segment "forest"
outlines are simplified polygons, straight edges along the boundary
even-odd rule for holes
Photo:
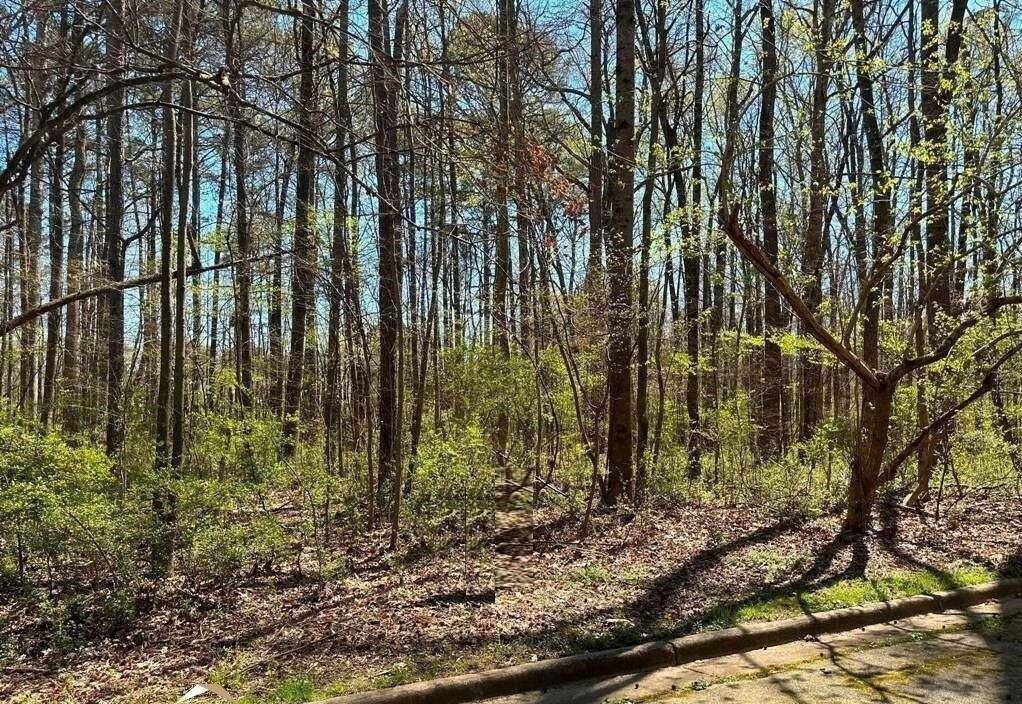
[[[295,701],[784,614],[794,592],[831,606],[1020,574],[1022,554],[1022,7],[1013,0],[158,0],[9,0],[0,4],[0,667],[0,693],[20,701],[169,701],[195,681],[214,679],[257,701]]]

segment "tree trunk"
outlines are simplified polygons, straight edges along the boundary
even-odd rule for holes
[[[292,299],[292,318],[291,337],[284,397],[283,430],[283,456],[292,457],[296,445],[306,358],[306,344],[308,318],[312,308],[315,279],[315,240],[311,220],[315,206],[314,197],[315,159],[312,114],[315,108],[314,61],[313,46],[315,7],[313,0],[303,0],[299,39],[299,122],[296,194],[296,209],[293,252]]]
[[[186,305],[186,276],[180,275],[175,278],[175,307],[176,311],[174,343],[174,373],[172,394],[171,475],[175,480],[180,478],[183,459],[184,439],[186,359],[185,351],[187,310]],[[190,111],[192,107],[192,86],[190,81],[184,81],[182,86],[181,103],[182,108],[179,189],[177,224],[176,271],[183,272],[186,268],[186,254],[188,247],[188,221],[191,182],[195,116]],[[185,9],[183,20],[183,34],[187,37],[191,31],[190,10]]]
[[[153,494],[153,509],[159,526],[152,547],[151,561],[154,574],[167,576],[173,568],[174,526],[176,519],[176,500],[170,485],[172,474],[172,440],[170,428],[172,405],[171,388],[173,321],[171,264],[173,245],[173,210],[177,154],[176,139],[176,118],[173,97],[173,81],[169,80],[163,84],[162,97],[163,106],[162,129],[164,171],[162,177],[160,200],[161,264],[160,309],[160,350],[156,430],[156,470],[158,482]],[[183,0],[176,0],[169,16],[166,55],[170,61],[176,61],[183,10]]]
[[[64,154],[65,150],[63,135],[56,142],[50,173],[50,207],[51,211],[49,227],[50,277],[48,294],[50,301],[60,297],[63,274],[64,256],[64,197],[63,186]],[[45,427],[49,425],[53,412],[61,335],[61,316],[59,310],[49,314],[47,318],[47,330],[42,412],[42,421]]]
[[[105,222],[106,278],[115,284],[124,279],[122,224],[124,206],[123,183],[123,107],[126,93],[119,86],[111,92],[107,104],[107,146],[109,162],[106,185]],[[113,291],[106,296],[103,319],[106,347],[106,452],[110,457],[119,453],[124,437],[124,430],[121,404],[124,367],[124,297],[121,291]],[[107,53],[107,61],[113,71],[118,71],[124,62],[123,23],[125,7],[123,0],[113,0],[109,7]]]
[[[951,296],[954,267],[954,256],[949,237],[949,187],[947,170],[948,154],[947,113],[951,90],[945,85],[957,60],[962,41],[962,26],[967,0],[952,0],[944,57],[940,56],[939,26],[941,1],[937,0],[920,0],[920,54],[921,76],[920,105],[923,139],[929,158],[924,162],[927,283],[925,299],[928,335],[931,346],[941,338],[945,326],[941,316],[953,315],[955,306]],[[947,453],[949,427],[944,427],[927,442],[930,448],[920,454],[921,463],[919,469],[916,488],[911,498],[912,503],[924,502],[929,494],[929,482],[937,455]],[[931,390],[939,384],[939,376],[931,374],[928,379]]]
[[[235,342],[238,377],[238,398],[242,406],[248,408],[252,403],[251,282],[251,267],[248,261],[251,254],[251,245],[247,185],[247,162],[246,129],[244,125],[238,96],[244,97],[244,69],[241,58],[243,50],[241,43],[241,17],[232,18],[229,12],[225,18],[225,46],[226,60],[233,90],[229,91],[227,110],[232,122],[234,179],[235,183],[235,213],[238,263],[235,274],[236,278]]]
[[[378,467],[376,489],[376,500],[380,515],[385,515],[393,492],[393,485],[398,468],[400,433],[398,410],[398,340],[401,321],[401,247],[399,167],[397,149],[397,75],[390,51],[389,9],[382,0],[370,0],[368,11],[370,46],[373,58],[371,72],[376,132],[376,166],[379,218],[379,323]]]
[[[802,264],[802,273],[806,283],[804,299],[809,311],[815,315],[822,301],[822,278],[826,209],[829,186],[825,154],[826,119],[831,66],[830,51],[832,17],[834,9],[833,0],[822,0],[814,5],[816,30],[818,34],[816,41],[816,74],[814,78],[810,122],[810,187],[805,246]],[[823,387],[822,365],[816,352],[808,351],[801,354],[801,413],[798,436],[804,441],[809,440],[823,417]]]
[[[604,210],[603,195],[605,184],[604,174],[603,109],[603,32],[604,24],[602,0],[589,0],[590,58],[589,74],[590,90],[590,152],[588,166],[588,187],[589,249],[587,271],[587,278],[593,272],[602,273],[603,261],[603,224]],[[602,276],[596,280],[602,281]]]
[[[688,358],[688,368],[686,388],[686,406],[689,424],[688,447],[688,475],[690,480],[698,479],[701,473],[700,382],[699,364],[700,360],[700,314],[701,222],[703,110],[704,86],[704,46],[705,24],[703,0],[695,0],[695,71],[693,101],[692,155],[692,186],[690,215],[685,229],[686,241],[682,242],[685,285],[686,348]]]
[[[84,237],[83,214],[81,197],[86,168],[86,141],[84,127],[80,124],[75,133],[73,162],[68,184],[69,223],[66,291],[71,292],[81,289],[83,280],[84,258]],[[67,409],[63,416],[68,431],[74,433],[79,429],[80,415],[78,408],[80,397],[78,388],[81,364],[81,305],[73,302],[66,310],[65,337],[65,363],[63,371],[64,385],[68,394]]]
[[[774,185],[774,111],[777,92],[777,70],[776,31],[772,0],[759,0],[762,35],[762,81],[761,106],[759,118],[758,169],[758,182],[763,234],[763,250],[772,265],[778,265],[778,234],[776,193]],[[783,362],[778,337],[783,332],[784,320],[778,293],[772,286],[766,286],[764,301],[763,387],[761,400],[759,446],[762,454],[767,457],[775,456],[784,448],[784,434],[782,408],[783,386],[782,378]]]
[[[608,302],[607,307],[608,338],[607,389],[609,406],[607,456],[608,474],[603,502],[612,505],[632,494],[632,378],[631,374],[632,328],[634,323],[632,270],[635,139],[635,4],[630,0],[617,0],[615,20],[616,31],[615,106],[609,169],[611,214],[607,235]]]
[[[851,533],[863,533],[867,527],[876,498],[884,453],[887,447],[893,395],[895,389],[894,385],[886,385],[877,390],[864,385],[858,431],[852,457],[851,474],[847,498],[847,506],[843,529]]]
[[[334,96],[336,125],[335,132],[335,142],[340,158],[337,164],[334,177],[333,210],[333,228],[330,257],[330,284],[328,288],[328,319],[326,383],[324,409],[324,425],[325,455],[327,467],[336,472],[337,460],[336,456],[337,440],[340,434],[341,394],[340,376],[341,368],[340,334],[341,322],[341,308],[344,286],[344,262],[348,237],[347,188],[347,165],[344,160],[347,143],[346,125],[351,121],[347,112],[348,66],[348,38],[346,34],[348,26],[348,0],[340,0],[337,21],[342,31],[338,49],[338,78]],[[349,355],[352,349],[351,322],[346,320],[345,326]],[[346,317],[351,315],[353,311],[347,310]]]

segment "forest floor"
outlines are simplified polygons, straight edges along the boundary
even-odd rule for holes
[[[768,619],[988,580],[998,574],[1017,573],[1022,556],[1022,502],[1016,497],[971,498],[968,511],[945,510],[940,519],[892,506],[885,507],[871,532],[856,542],[838,538],[837,516],[802,519],[750,508],[698,505],[595,516],[588,539],[579,539],[579,519],[532,511],[501,513],[489,538],[472,551],[457,545],[438,551],[411,546],[398,556],[386,551],[383,534],[342,539],[332,548],[346,567],[327,579],[291,572],[249,577],[222,584],[195,584],[178,577],[156,592],[144,614],[114,634],[87,636],[70,647],[56,648],[40,634],[52,632],[36,605],[15,598],[0,602],[0,699],[18,702],[171,702],[196,682],[218,682],[249,701],[292,702],[641,641],[751,620]]]

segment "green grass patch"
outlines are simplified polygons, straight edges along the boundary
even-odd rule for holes
[[[843,580],[815,590],[799,591],[766,599],[751,599],[742,604],[719,607],[697,621],[694,630],[725,628],[748,622],[777,620],[803,614],[856,606],[983,583],[995,579],[995,573],[982,568],[967,568],[946,572],[927,570],[903,571],[877,577]]]
[[[305,677],[287,679],[279,683],[275,688],[269,699],[273,704],[299,704],[305,702],[311,701],[316,693],[312,681]]]

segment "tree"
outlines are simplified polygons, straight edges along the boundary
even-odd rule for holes
[[[400,434],[398,408],[397,347],[401,315],[401,274],[399,262],[401,257],[400,198],[396,126],[397,118],[397,72],[390,51],[390,11],[385,2],[370,0],[368,21],[372,56],[371,75],[376,131],[376,154],[375,159],[377,186],[379,246],[379,339],[380,353],[378,385],[378,471],[375,492],[375,504],[384,515],[393,495],[399,495],[398,479]]]
[[[316,268],[315,238],[312,219],[315,206],[315,159],[313,121],[316,91],[314,79],[314,64],[315,60],[313,38],[316,7],[311,0],[303,0],[299,33],[299,110],[295,224],[294,233],[292,287],[291,336],[284,396],[283,423],[283,453],[286,458],[293,454],[296,440],[306,359],[307,326],[313,303]]]
[[[762,39],[761,47],[762,81],[758,145],[758,185],[762,227],[763,250],[771,265],[776,267],[778,259],[777,201],[775,188],[774,115],[777,92],[777,65],[776,28],[772,0],[759,0],[759,10]],[[783,384],[782,375],[783,361],[778,338],[785,324],[779,297],[774,288],[767,287],[764,298],[764,321],[763,388],[761,398],[759,448],[767,456],[776,455],[782,449],[784,437],[783,416]]]
[[[125,92],[119,83],[118,74],[124,63],[123,21],[125,6],[122,0],[115,0],[109,6],[106,22],[108,39],[106,61],[112,73],[110,94],[107,103],[108,113],[106,139],[109,155],[104,214],[105,224],[106,277],[115,284],[124,279],[123,239],[122,233],[124,201],[123,186],[123,111]],[[124,299],[121,291],[111,291],[106,298],[103,316],[103,325],[106,342],[106,450],[108,455],[114,455],[120,450],[124,437],[123,421],[121,404],[124,367]],[[170,228],[168,215],[163,224]],[[166,394],[161,394],[159,399],[166,400]]]
[[[825,237],[826,206],[829,187],[826,159],[826,126],[831,66],[831,31],[834,9],[833,0],[822,0],[814,4],[815,56],[815,70],[810,111],[810,177],[805,248],[802,263],[802,273],[806,280],[805,301],[811,313],[816,315],[822,302],[822,277],[823,253],[826,248]],[[809,440],[823,417],[823,385],[822,366],[815,353],[802,354],[801,394],[800,439]]]
[[[632,451],[632,328],[634,324],[632,262],[633,253],[635,132],[635,7],[629,0],[617,0],[615,19],[616,51],[615,71],[614,114],[608,176],[611,214],[606,236],[608,295],[607,313],[608,341],[607,361],[608,423],[607,461],[608,473],[603,499],[605,503],[613,505],[633,492]]]

